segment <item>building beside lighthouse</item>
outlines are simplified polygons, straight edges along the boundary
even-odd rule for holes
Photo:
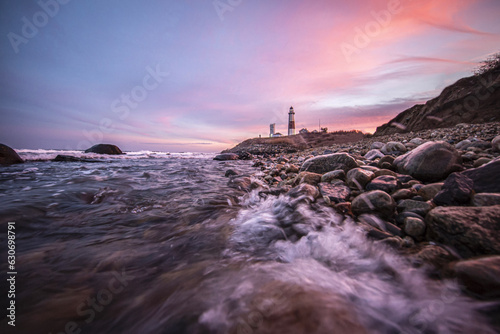
[[[291,136],[291,135],[295,135],[295,118],[294,120],[295,113],[293,107],[294,106],[290,107],[289,114],[288,131],[288,135]]]

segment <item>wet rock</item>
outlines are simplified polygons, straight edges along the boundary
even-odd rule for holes
[[[441,141],[439,142],[428,142],[420,146],[406,154],[395,159],[394,164],[400,173],[408,174],[417,179],[423,181],[431,182],[441,180],[445,178],[452,172],[457,170],[457,164],[461,161],[458,152],[448,143]]]
[[[355,159],[347,153],[334,153],[334,154],[318,156],[309,159],[304,162],[301,168],[301,171],[323,174],[332,171],[340,169],[344,170],[344,172],[347,172],[353,168],[355,168],[358,166]]]
[[[388,155],[386,156],[385,156],[378,161],[377,166],[382,169],[388,169],[392,170],[392,165],[395,159],[393,156]]]
[[[245,152],[238,152],[238,159],[241,160],[253,160],[254,158],[254,156],[248,152],[244,151]]]
[[[497,136],[493,139],[491,143],[493,151],[496,152],[500,152],[500,135],[498,136]]]
[[[412,212],[417,214],[423,217],[425,217],[428,212],[432,209],[432,205],[430,203],[422,201],[419,201],[411,199],[406,199],[408,200],[402,200],[398,202],[397,207],[398,212]]]
[[[330,202],[335,204],[345,202],[347,201],[351,194],[350,188],[342,181],[338,179],[338,182],[332,183],[320,183],[319,188],[321,195],[328,198]]]
[[[500,179],[499,175],[500,167],[500,159],[498,158],[491,162],[482,166],[478,168],[470,169],[460,173],[466,176],[472,180],[474,185],[473,188],[476,193],[500,193]]]
[[[367,192],[356,197],[352,202],[352,212],[357,215],[365,213],[379,213],[382,217],[389,218],[393,215],[395,210],[396,204],[392,197],[385,192],[378,190]]]
[[[394,172],[388,169],[379,169],[375,171],[374,170],[375,177],[376,177],[384,175],[388,175],[392,176],[397,177],[397,174]]]
[[[239,174],[232,169],[228,169],[225,173],[225,177],[228,177],[237,175]]]
[[[418,190],[417,194],[423,198],[426,201],[433,199],[440,190],[441,192],[442,187],[444,183],[431,183],[433,184],[424,185]]]
[[[321,182],[325,182],[328,183],[333,181],[337,179],[341,180],[345,180],[346,176],[346,173],[342,170],[335,170],[337,171],[333,171],[323,174],[321,178]]]
[[[0,164],[6,165],[13,164],[22,163],[24,162],[19,156],[16,151],[9,147],[9,146],[2,144],[0,144]]]
[[[498,193],[480,193],[474,195],[473,198],[472,202],[474,206],[479,206],[477,207],[484,206],[489,206],[500,205],[500,194]]]
[[[468,144],[467,149],[473,148],[477,148],[483,150],[487,150],[485,149],[491,148],[491,142],[487,142],[482,140],[476,140],[478,141],[473,141],[469,146]]]
[[[374,173],[364,169],[360,168],[354,168],[349,171],[346,176],[347,184],[350,187],[354,189],[358,189],[360,190],[364,189],[365,185],[369,182],[375,177]]]
[[[481,167],[483,165],[488,163],[492,161],[492,159],[483,157],[481,158],[479,158],[475,161],[474,162],[473,167],[476,168]]]
[[[119,155],[124,154],[116,145],[106,144],[97,144],[86,150],[85,149],[85,153],[95,153],[100,154],[115,155]]]
[[[471,141],[466,139],[466,140],[461,141],[457,144],[455,145],[456,149],[463,150],[465,150],[468,146],[469,145],[472,143]]]
[[[238,175],[230,178],[229,182],[228,180],[228,185],[229,187],[245,191],[250,191],[252,187],[251,188],[252,183],[251,178],[248,176],[242,175]]]
[[[374,142],[372,143],[370,148],[372,149],[376,149],[379,150],[383,147],[384,147],[385,144],[381,142]]]
[[[403,234],[400,228],[396,226],[391,223],[386,221],[375,215],[371,214],[363,214],[358,217],[359,221],[360,221],[377,228],[382,231],[387,232],[395,236],[403,237]]]
[[[364,158],[368,160],[374,160],[378,158],[381,158],[385,156],[382,152],[377,149],[372,149],[364,155]]]
[[[400,189],[393,193],[392,196],[395,201],[397,201],[405,199],[409,199],[415,196],[415,192],[410,189]]]
[[[288,195],[292,198],[297,198],[303,196],[307,196],[313,199],[313,200],[318,197],[319,197],[320,193],[316,187],[312,185],[305,183],[303,183],[293,188],[288,192]]]
[[[294,185],[305,183],[312,185],[316,185],[321,182],[321,179],[322,175],[320,174],[308,172],[300,172],[297,176],[294,182]]]
[[[468,177],[463,174],[459,173],[453,173],[448,177],[444,183],[441,191],[434,197],[433,202],[437,205],[459,205],[466,204],[470,201],[473,191],[474,182]]]
[[[410,140],[410,143],[414,144],[418,146],[422,145],[424,142],[425,141],[421,138],[417,138],[419,137],[415,138],[414,138]]]
[[[65,155],[58,155],[51,161],[58,162],[84,162],[91,163],[102,162],[102,161],[94,159],[90,159],[77,157],[73,156]]]
[[[426,235],[428,240],[434,240],[454,247],[458,251],[460,255],[467,258],[472,256],[498,254],[500,253],[500,206],[491,206],[487,207],[438,207],[432,210],[426,217],[427,233]]]
[[[393,176],[388,175],[384,175],[375,178],[369,183],[367,184],[366,189],[367,190],[381,190],[386,192],[390,194],[396,190],[398,186],[397,178]]]
[[[298,167],[294,165],[291,165],[287,167],[285,171],[286,171],[287,174],[293,173],[297,173],[297,174],[299,173],[299,169]]]
[[[424,221],[422,219],[413,217],[407,217],[404,221],[404,230],[406,234],[420,241],[425,234],[425,232],[426,226]]]
[[[417,253],[411,256],[413,260],[413,264],[419,267],[423,265],[430,265],[435,269],[439,271],[452,261],[456,261],[458,258],[446,249],[438,245],[427,244],[423,246]]]
[[[221,161],[238,160],[239,158],[238,154],[232,153],[224,153],[217,155],[213,160]]]
[[[466,286],[466,289],[484,298],[496,298],[500,297],[500,256],[489,256],[479,258],[461,261],[454,263],[451,267],[455,277],[458,279],[462,286]]]
[[[398,155],[407,152],[407,150],[405,146],[402,143],[398,142],[388,142],[388,143],[384,145],[385,146],[381,148],[381,152],[387,155],[390,154],[396,154]]]

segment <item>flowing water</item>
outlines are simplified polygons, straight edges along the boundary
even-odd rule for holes
[[[231,167],[243,174],[256,172],[249,162],[215,162],[211,155],[137,152],[92,163],[37,161],[54,158],[58,151],[24,151],[20,155],[33,161],[0,169],[0,204],[1,252],[5,255],[7,222],[16,222],[16,332],[2,319],[2,333],[352,333],[493,333],[479,312],[489,305],[466,298],[453,281],[433,281],[420,269],[414,268],[391,250],[366,238],[352,220],[314,202],[306,188],[296,189],[287,195],[274,196],[263,192],[265,186],[249,191],[229,187],[223,173]],[[8,271],[5,260],[0,266],[2,274]],[[0,285],[2,293],[7,290],[6,279]],[[84,155],[93,158],[103,158],[97,155]]]

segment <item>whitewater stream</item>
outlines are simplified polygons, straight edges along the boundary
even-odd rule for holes
[[[305,189],[295,189],[289,195],[267,195],[263,186],[248,192],[229,187],[224,172],[230,168],[244,175],[257,172],[248,161],[216,162],[212,155],[184,153],[134,152],[120,157],[84,156],[103,160],[94,163],[37,161],[51,159],[60,151],[23,151],[21,156],[32,160],[24,164],[0,168],[0,248],[2,256],[0,271],[4,276],[0,284],[2,294],[7,291],[6,234],[8,222],[16,222],[16,328],[9,327],[2,314],[1,333],[362,333],[494,333],[480,314],[487,305],[464,296],[455,282],[433,280],[389,248],[369,240],[353,221],[314,201]],[[7,305],[2,296],[2,310]]]

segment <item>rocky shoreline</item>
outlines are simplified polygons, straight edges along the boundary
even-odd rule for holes
[[[368,237],[397,250],[415,267],[424,267],[432,278],[456,278],[463,288],[464,292],[478,299],[500,303],[500,122],[481,124],[459,124],[451,128],[435,129],[411,133],[366,138],[357,142],[304,150],[296,153],[269,154],[253,158],[253,166],[259,169],[254,175],[240,175],[229,169],[227,174],[231,186],[245,190],[260,189],[259,196],[287,194],[292,198],[309,195],[312,205],[329,206],[347,219],[353,220]],[[284,228],[289,240],[297,240],[318,227],[304,226],[297,222]],[[251,158],[247,152],[237,152],[219,156],[219,160],[236,159],[243,155],[247,159]],[[500,310],[496,305],[495,312]]]

